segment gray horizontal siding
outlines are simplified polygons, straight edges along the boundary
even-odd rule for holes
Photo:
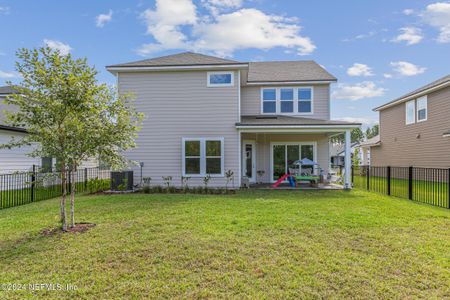
[[[380,134],[381,146],[371,148],[371,164],[375,166],[384,166],[388,165],[397,166],[413,166],[445,168],[450,167],[450,138],[443,137],[442,134],[450,129],[450,88],[446,88],[428,95],[428,117],[427,121],[406,125],[405,120],[406,115],[405,110],[405,102],[380,111]]]
[[[235,74],[235,87],[206,87],[206,71],[191,71],[187,72],[119,73],[119,89],[121,93],[132,92],[135,96],[135,105],[138,111],[143,112],[146,116],[137,140],[137,148],[127,152],[125,157],[138,162],[144,162],[143,177],[152,177],[152,184],[163,184],[162,176],[173,176],[173,185],[180,185],[182,172],[182,137],[223,137],[225,150],[224,169],[233,171],[238,177],[239,169],[238,135],[234,125],[238,120],[238,97],[237,74]],[[212,178],[210,184],[212,186],[224,186],[226,178]],[[202,184],[202,178],[191,178],[189,185],[196,186]],[[135,182],[140,180],[138,167],[132,167],[135,171]]]
[[[323,84],[321,85],[313,85],[314,92],[313,111],[314,113],[311,115],[302,115],[310,118],[323,119],[330,119],[330,113],[329,109],[330,99],[329,84]],[[243,86],[241,90],[241,115],[261,115],[261,86]]]

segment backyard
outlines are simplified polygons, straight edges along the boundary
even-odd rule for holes
[[[450,296],[450,210],[363,191],[252,191],[241,191],[234,195],[195,195],[141,194],[108,196],[104,195],[78,197],[77,208],[78,222],[91,222],[97,225],[83,233],[42,233],[58,225],[59,199],[52,199],[0,211],[0,298],[23,298],[31,293],[49,298],[139,298],[143,297],[166,298],[434,298],[444,298]],[[29,291],[29,284],[68,284],[72,291]]]

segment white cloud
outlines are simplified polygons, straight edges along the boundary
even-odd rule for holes
[[[189,0],[157,0],[155,10],[148,9],[142,13],[142,17],[146,22],[148,34],[152,35],[156,43],[146,44],[137,50],[140,55],[147,55],[153,52],[168,49],[185,49],[202,52],[211,52],[221,56],[231,56],[235,50],[241,49],[254,48],[266,50],[276,47],[282,47],[295,50],[298,55],[312,54],[316,47],[310,39],[299,34],[302,28],[298,24],[298,19],[275,15],[269,15],[257,9],[250,8],[236,9],[237,5],[241,5],[241,1],[208,1],[209,5],[222,6],[235,11],[224,13],[220,11],[204,15],[198,15],[196,6]]]
[[[420,28],[414,27],[405,27],[398,29],[401,33],[391,41],[394,42],[398,42],[396,43],[402,42],[406,42],[407,45],[411,45],[418,44],[423,38],[422,30]]]
[[[112,20],[113,11],[111,10],[109,10],[108,14],[101,14],[97,16],[96,17],[96,26],[100,28],[104,27],[104,25]]]
[[[9,72],[0,70],[0,78],[7,79],[15,78],[19,77],[19,74],[15,72]]]
[[[389,79],[393,77],[393,75],[389,73],[385,73],[384,72],[383,77]]]
[[[408,16],[414,14],[414,10],[412,9],[404,9],[402,12],[403,14]]]
[[[0,6],[0,14],[8,15],[10,12],[10,7],[6,6]]]
[[[349,69],[348,67],[347,74],[350,76],[362,76],[366,77],[369,76],[373,76],[373,74],[372,70],[368,65],[359,63],[354,63]]]
[[[335,99],[339,99],[355,101],[360,99],[376,97],[384,95],[385,89],[380,87],[377,87],[375,83],[371,81],[364,81],[366,82],[358,83],[353,85],[343,84],[338,85],[338,89],[333,92],[332,97]]]
[[[450,43],[450,2],[437,2],[427,6],[425,11],[421,14],[424,22],[436,28],[440,31],[437,41],[441,43]]]
[[[396,62],[391,62],[390,64],[393,68],[394,71],[398,74],[402,76],[414,76],[425,72],[426,68],[425,67],[421,67],[408,62],[403,61],[400,61]]]
[[[74,49],[70,47],[70,45],[64,43],[56,40],[44,39],[44,44],[52,49],[60,51],[61,55],[65,55],[69,54],[70,51]]]

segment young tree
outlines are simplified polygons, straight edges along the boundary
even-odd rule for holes
[[[19,140],[12,139],[5,147],[18,147],[34,143],[38,145],[29,155],[35,157],[52,157],[56,159],[60,171],[61,181],[63,191],[60,206],[62,230],[67,231],[66,211],[67,185],[68,174],[73,174],[82,161],[90,157],[101,157],[113,167],[118,168],[124,165],[126,161],[120,153],[135,146],[135,139],[143,116],[134,109],[129,95],[119,95],[105,84],[99,84],[96,79],[97,71],[88,65],[86,59],[73,59],[70,54],[64,56],[58,51],[46,47],[37,49],[21,49],[16,53],[19,60],[16,64],[17,71],[22,75],[23,79],[21,83],[14,86],[18,93],[7,98],[6,103],[18,108],[16,112],[7,113],[7,122],[12,126],[27,128],[28,135]],[[71,191],[71,227],[75,226],[74,209],[75,180],[71,180],[73,185]]]
[[[361,142],[364,138],[364,134],[360,128],[354,128],[351,132],[351,143]],[[340,144],[344,144],[344,134],[340,134],[332,138],[332,142],[335,143]]]
[[[366,138],[369,139],[374,137],[378,135],[379,133],[379,125],[377,124],[372,127],[373,128],[368,127],[366,130]]]

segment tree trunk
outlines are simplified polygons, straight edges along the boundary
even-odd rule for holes
[[[66,213],[65,210],[66,206],[67,188],[67,182],[66,169],[64,165],[62,165],[61,168],[61,176],[62,192],[62,196],[60,209],[61,217],[62,229],[63,231],[67,231]]]
[[[70,227],[73,228],[75,227],[75,216],[74,218],[75,210],[75,191],[76,186],[75,179],[76,166],[74,165],[72,166],[71,177],[72,175],[71,182],[71,186],[70,205],[70,212],[71,222]]]

